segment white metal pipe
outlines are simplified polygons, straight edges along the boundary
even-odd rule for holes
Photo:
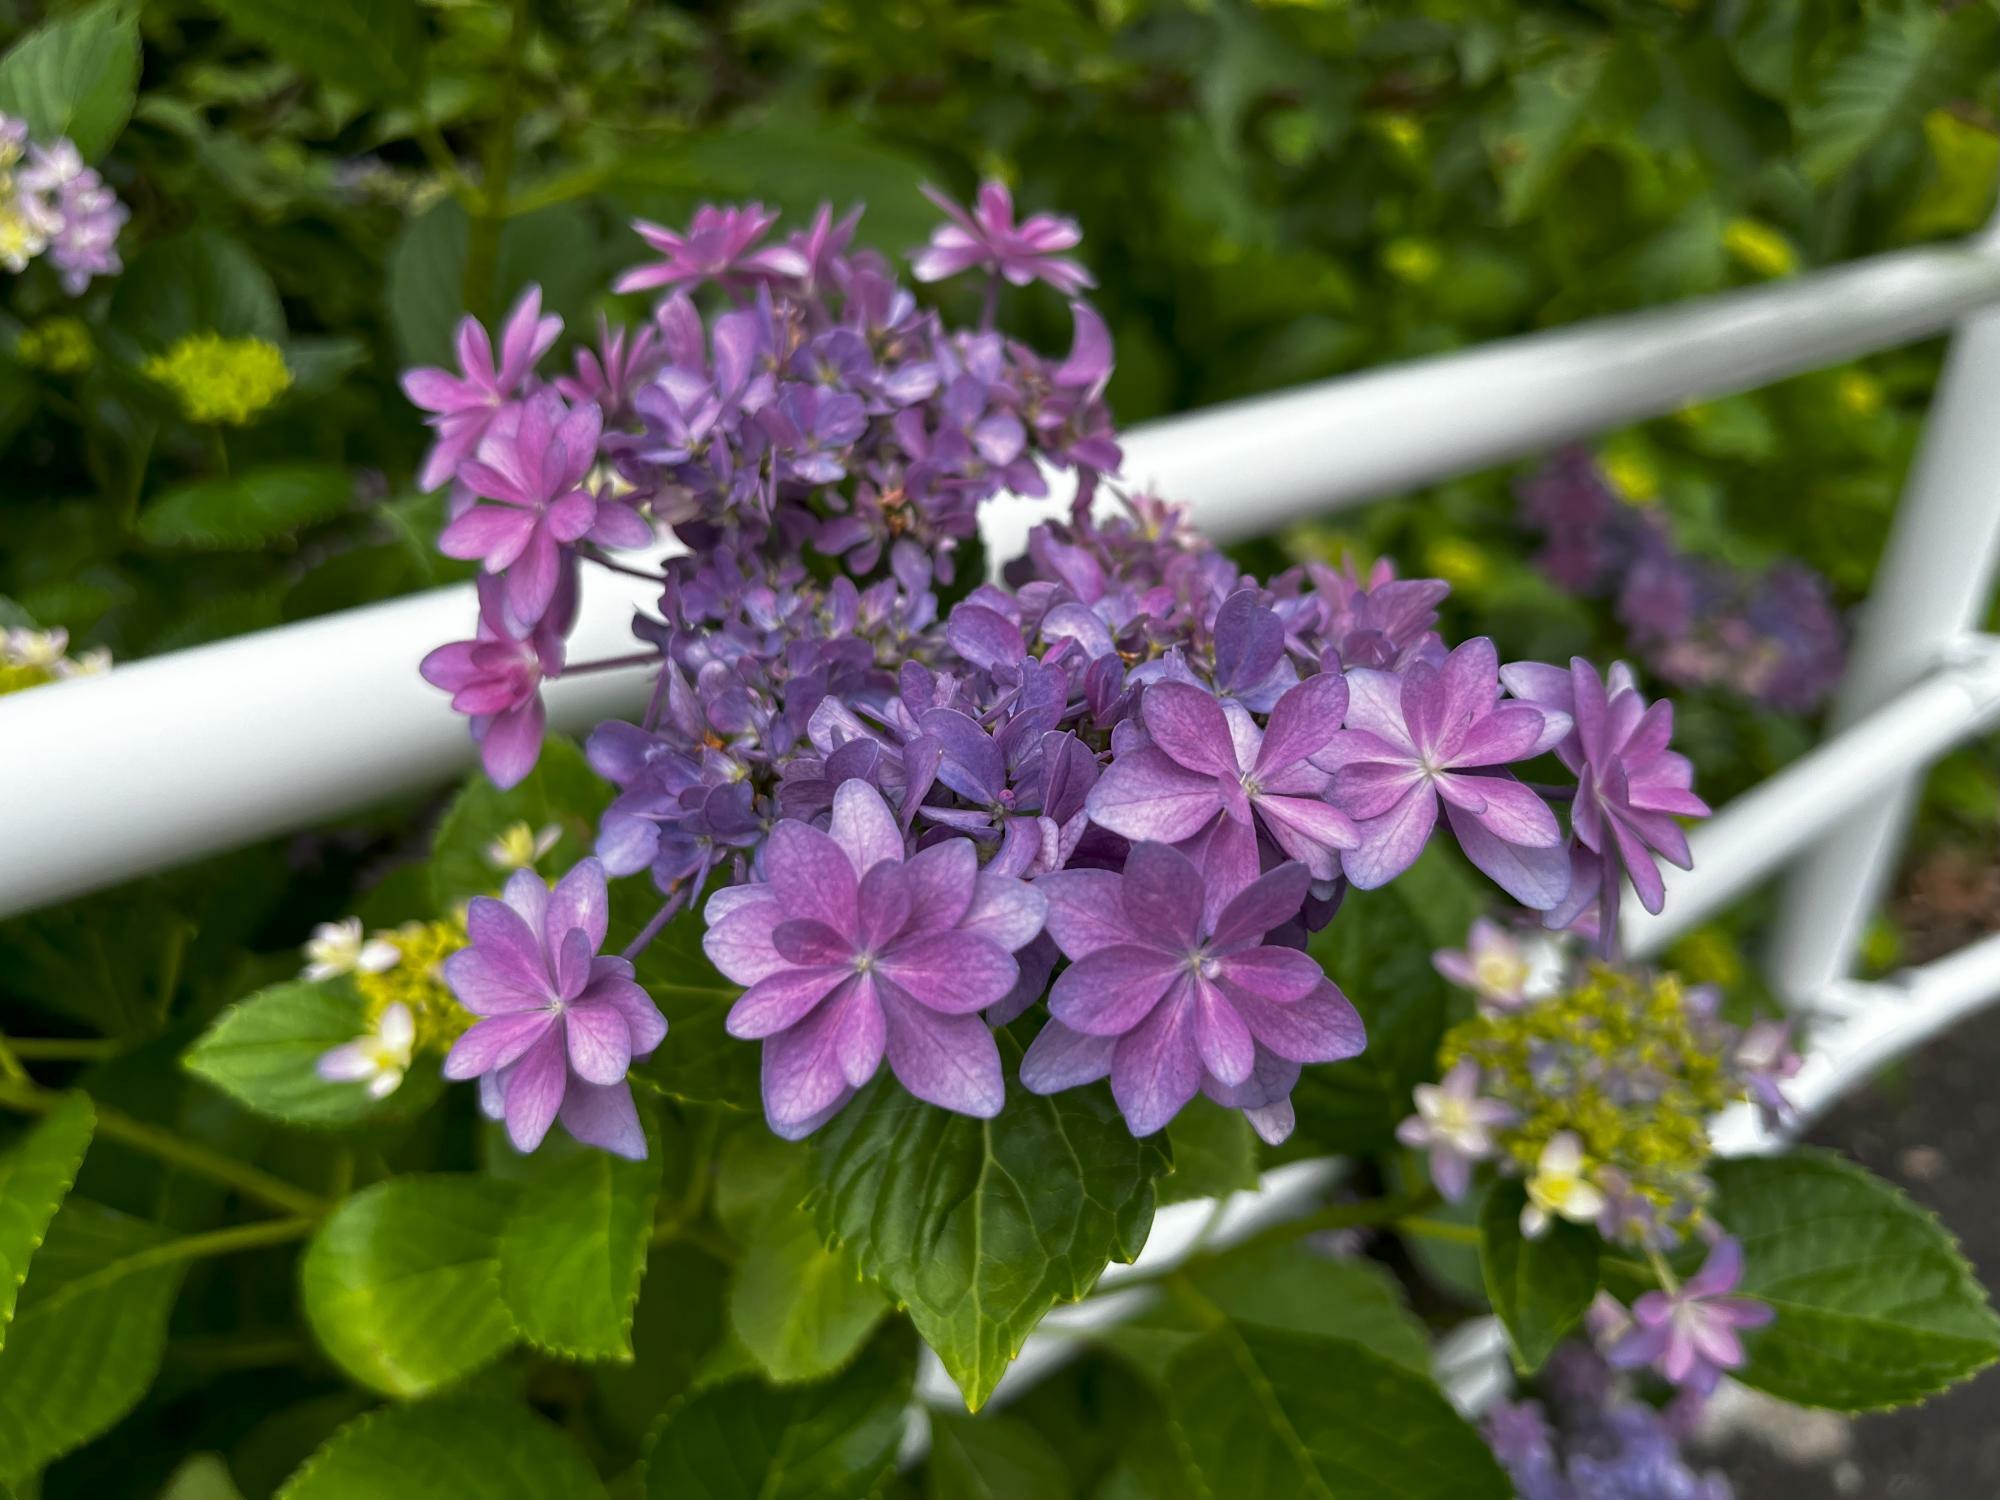
[[[1778,869],[1798,851],[1844,820],[1861,820],[1886,790],[1906,780],[1913,770],[2000,720],[2000,641],[1972,636],[1929,676],[1723,808],[1715,819],[1691,834],[1692,870],[1664,869],[1668,898],[1658,917],[1628,901],[1620,927],[1625,950],[1638,958],[1651,954]]]
[[[1941,645],[1979,624],[1992,597],[1996,564],[2000,562],[2000,310],[1967,319],[1953,341],[1923,440],[1863,614],[1851,662],[1829,722],[1837,729],[1876,709],[1927,669]],[[1788,881],[1766,964],[1778,992],[1793,1002],[1821,992],[1849,972],[1867,922],[1888,887],[1922,784],[1915,771],[1884,789],[1876,804],[1819,845]],[[2000,219],[1987,242],[2000,248]]]

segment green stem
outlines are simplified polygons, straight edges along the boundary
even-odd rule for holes
[[[1658,1249],[1648,1247],[1647,1253],[1650,1266],[1660,1285],[1670,1296],[1676,1294],[1679,1288],[1678,1280],[1664,1257]]]
[[[462,296],[469,314],[490,326],[497,312],[499,239],[508,215],[509,186],[514,162],[522,80],[522,52],[526,43],[527,18],[523,1],[518,0],[512,10],[506,67],[497,104],[497,118],[486,146],[483,187],[477,198],[469,233]]]
[[[300,1217],[233,1226],[178,1238],[139,1252],[120,1262],[121,1269],[130,1271],[264,1248],[293,1242],[307,1237],[315,1227],[315,1219]]]
[[[124,1050],[124,1044],[114,1039],[102,1038],[17,1038],[9,1044],[15,1056],[24,1061],[95,1061],[115,1056]]]
[[[283,1180],[239,1160],[94,1101],[98,1134],[230,1187],[250,1198],[303,1219],[319,1219],[329,1210],[327,1202]],[[12,1081],[0,1085],[0,1107],[31,1114],[46,1114],[65,1096],[60,1092]]]
[[[1398,1232],[1448,1243],[1477,1247],[1482,1239],[1477,1225],[1456,1223],[1423,1217],[1409,1217],[1395,1221],[1393,1226]]]
[[[0,1034],[0,1075],[16,1083],[32,1084],[30,1078],[22,1064],[18,1051],[4,1036]]]

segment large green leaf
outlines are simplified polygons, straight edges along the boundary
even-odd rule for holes
[[[975,1417],[938,1410],[929,1413],[932,1447],[928,1470],[927,1493],[931,1500],[1068,1500],[1076,1491],[1062,1457],[1027,1423],[989,1414]]]
[[[279,1493],[280,1500],[515,1500],[604,1500],[604,1488],[576,1443],[531,1410],[508,1401],[446,1398],[414,1404],[381,1408],[344,1426],[291,1477]]]
[[[405,363],[454,365],[453,334],[466,309],[465,280],[471,227],[463,207],[449,199],[407,224],[390,250],[385,290],[390,321]],[[603,282],[601,246],[590,219],[575,205],[565,203],[509,220],[501,234],[497,257],[495,306],[505,312],[529,284],[541,287],[544,311],[561,314],[575,328]]]
[[[364,1029],[363,1001],[345,980],[323,982],[293,979],[259,990],[222,1013],[183,1056],[184,1068],[259,1114],[291,1124],[341,1128],[376,1116],[404,1114],[436,1094],[435,1069],[429,1062],[419,1066],[396,1093],[381,1101],[370,1096],[365,1083],[330,1083],[318,1077],[315,1064],[324,1052],[357,1038]]]
[[[514,1195],[509,1185],[471,1175],[409,1175],[379,1183],[346,1199],[318,1230],[302,1261],[304,1311],[322,1347],[353,1379],[390,1395],[408,1397],[430,1394],[479,1368],[512,1346],[517,1330],[501,1293],[499,1237]]]
[[[1778,1315],[1769,1326],[1745,1335],[1748,1363],[1735,1374],[1744,1382],[1796,1403],[1857,1411],[1915,1402],[1968,1377],[2000,1356],[2000,1324],[1976,1275],[1937,1220],[1887,1183],[1828,1154],[1802,1152],[1786,1156],[1722,1162],[1715,1169],[1717,1219],[1742,1241],[1746,1269],[1740,1292],[1770,1303]]]
[[[1591,1228],[1561,1220],[1553,1221],[1538,1239],[1527,1240],[1519,1227],[1526,1194],[1518,1180],[1496,1181],[1486,1195],[1480,1215],[1480,1254],[1483,1279],[1490,1302],[1506,1330],[1518,1366],[1525,1374],[1538,1370],[1563,1335],[1580,1320],[1597,1291],[1600,1241]]]
[[[1395,1125],[1411,1112],[1411,1087],[1435,1076],[1437,1048],[1447,1020],[1451,991],[1429,962],[1432,943],[1421,920],[1397,890],[1386,889],[1351,893],[1332,923],[1312,940],[1310,952],[1355,1005],[1367,1027],[1368,1042],[1362,1055],[1347,1061],[1306,1069],[1293,1095],[1300,1137],[1327,1151],[1376,1152],[1393,1149]]]
[[[136,347],[137,355],[158,354],[189,334],[212,332],[231,338],[255,338],[282,345],[287,331],[282,306],[270,276],[240,243],[212,230],[198,230],[147,245],[119,279],[112,300],[112,331]]]
[[[1833,66],[1794,117],[1803,170],[1822,183],[1839,173],[1892,132],[1912,126],[1932,107],[1944,101],[1979,58],[1990,55],[1996,25],[1990,7],[1968,6],[1953,10],[1921,3],[1906,3],[1877,10],[1865,18],[1856,47]]]
[[[862,1495],[890,1468],[903,1432],[911,1378],[909,1364],[877,1348],[834,1380],[776,1391],[755,1380],[737,1380],[703,1390],[667,1414],[652,1434],[645,1459],[647,1500],[849,1500]]]
[[[852,1359],[888,1310],[887,1300],[875,1285],[862,1277],[850,1251],[825,1244],[810,1214],[802,1205],[808,1194],[808,1151],[770,1138],[759,1126],[732,1139],[722,1158],[717,1207],[727,1227],[742,1240],[745,1252],[729,1287],[729,1315],[736,1337],[766,1375],[779,1384],[815,1380],[832,1373]],[[722,1184],[732,1184],[727,1198]]]
[[[1254,1191],[1258,1185],[1256,1139],[1242,1111],[1224,1108],[1199,1095],[1168,1124],[1166,1131],[1172,1154],[1172,1173],[1160,1183],[1159,1198],[1162,1204],[1217,1197],[1236,1191]]]
[[[140,1401],[158,1371],[170,1315],[186,1262],[154,1255],[165,1238],[154,1226],[72,1198],[59,1210],[35,1259],[0,1361],[0,1482],[15,1482],[108,1429]]]
[[[355,489],[347,472],[336,465],[289,464],[256,469],[236,475],[193,482],[173,488],[150,504],[139,518],[137,531],[144,540],[156,546],[196,550],[257,550],[304,527],[333,518],[351,505]]]
[[[418,0],[344,0],[332,5],[310,0],[210,0],[242,34],[264,44],[301,71],[368,100],[407,100],[417,95],[425,73],[426,37]]]
[[[474,895],[498,893],[507,873],[495,866],[487,849],[511,825],[524,822],[537,831],[554,825],[558,839],[536,867],[546,878],[564,871],[592,850],[598,818],[611,799],[611,788],[591,770],[580,749],[566,738],[548,736],[534,770],[513,788],[502,791],[483,776],[472,777],[454,799],[439,827],[433,845],[430,869],[431,892],[437,911],[446,912]]]
[[[78,1091],[67,1096],[0,1159],[0,1348],[12,1321],[20,1290],[35,1254],[72,1185],[94,1131],[95,1114],[88,1096]]]
[[[1494,125],[1487,144],[1502,186],[1502,214],[1507,223],[1517,224],[1530,215],[1542,202],[1592,115],[1593,102],[1599,98],[1608,52],[1602,48],[1575,53],[1513,78],[1514,104],[1508,117]]]
[[[0,59],[0,112],[26,119],[34,138],[45,143],[60,135],[70,137],[85,160],[95,160],[109,149],[129,118],[135,101],[141,58],[136,16],[120,3],[102,3],[59,17],[21,37]]]
[[[1032,1329],[1053,1306],[1088,1294],[1108,1261],[1135,1259],[1152,1224],[1156,1181],[1169,1161],[1155,1140],[1134,1140],[1104,1091],[1090,1088],[1042,1098],[1015,1087],[999,1117],[982,1122],[916,1101],[887,1076],[878,1079],[819,1133],[813,1154],[814,1208],[823,1232],[853,1252],[860,1267],[906,1308],[918,1331],[938,1354],[973,1410],[985,1402]]]
[[[657,1132],[650,1132],[648,1158],[635,1162],[562,1138],[551,1138],[529,1161],[500,1240],[501,1289],[521,1335],[533,1344],[573,1359],[631,1359],[633,1313],[645,1267],[661,1173],[661,1148]]]
[[[696,1103],[725,1103],[744,1110],[759,1107],[759,1046],[728,1035],[724,1019],[742,991],[714,970],[700,946],[705,924],[699,912],[683,912],[667,925],[635,960],[636,976],[671,1024],[668,1038],[639,1072],[670,1096]],[[643,908],[657,900],[649,885],[644,888],[645,901],[635,903],[628,894],[639,882],[626,880],[614,896],[614,915],[623,906]],[[636,910],[627,925],[637,928]]]
[[[1512,1488],[1480,1436],[1457,1415],[1431,1382],[1351,1341],[1225,1323],[1184,1350],[1174,1361],[1167,1387],[1177,1441],[1211,1494],[1246,1500],[1505,1500]]]

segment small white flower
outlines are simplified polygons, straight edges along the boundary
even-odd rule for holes
[[[47,631],[17,628],[8,630],[0,644],[0,653],[8,663],[17,667],[55,669],[63,659],[68,645],[68,633],[60,628]]]
[[[1521,1232],[1530,1239],[1541,1236],[1555,1216],[1580,1224],[1594,1223],[1605,1207],[1605,1194],[1584,1175],[1584,1158],[1581,1143],[1575,1134],[1564,1130],[1551,1137],[1540,1155],[1533,1176],[1527,1181],[1528,1204],[1522,1209]]]
[[[526,821],[518,821],[508,827],[486,846],[486,858],[498,870],[511,871],[530,868],[553,847],[560,837],[560,827],[551,823],[536,831]]]
[[[55,665],[56,674],[64,679],[99,676],[108,672],[112,664],[112,655],[109,648],[101,646],[87,649],[78,656],[66,658]]]
[[[411,1063],[415,1033],[414,1018],[408,1007],[398,1001],[385,1006],[375,1031],[331,1049],[319,1058],[315,1070],[327,1082],[366,1082],[371,1098],[384,1099],[399,1087]]]
[[[379,938],[364,940],[363,926],[359,918],[350,917],[339,922],[319,924],[303,949],[308,960],[303,976],[316,982],[355,972],[379,973],[395,966],[400,958],[400,951],[392,942]]]

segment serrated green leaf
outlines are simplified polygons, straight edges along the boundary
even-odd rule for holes
[[[825,1245],[811,1214],[802,1207],[808,1192],[808,1151],[770,1138],[759,1129],[736,1136],[722,1155],[716,1210],[726,1226],[744,1242],[744,1256],[731,1281],[728,1298],[731,1326],[737,1338],[769,1379],[781,1384],[815,1380],[834,1372],[852,1359],[888,1310],[887,1300],[875,1285],[863,1278],[850,1252]],[[735,1184],[731,1202],[725,1202],[723,1184]],[[754,1189],[752,1198],[743,1195],[745,1184]]]
[[[530,1160],[500,1238],[501,1287],[521,1335],[536,1346],[576,1359],[631,1359],[633,1314],[645,1268],[661,1174],[661,1144],[657,1130],[649,1131],[648,1158],[635,1162],[565,1139],[549,1139]]]
[[[1892,132],[1914,125],[1929,109],[1945,100],[1977,59],[1990,53],[1995,21],[1989,7],[1970,6],[1951,11],[1923,4],[1905,4],[1877,10],[1865,18],[1856,48],[1836,62],[1794,117],[1802,169],[1818,183],[1831,179]]]
[[[322,982],[294,979],[258,991],[223,1012],[182,1057],[184,1068],[253,1111],[290,1124],[338,1128],[383,1115],[407,1114],[436,1095],[430,1069],[415,1069],[396,1093],[381,1101],[370,1097],[365,1083],[329,1083],[318,1076],[315,1065],[322,1054],[359,1036],[365,1028],[363,1003],[351,984],[343,980]]]
[[[61,16],[21,37],[0,59],[0,112],[26,119],[34,139],[46,143],[59,136],[69,136],[86,162],[96,160],[111,147],[132,112],[139,77],[140,47],[136,18],[120,4],[104,3]]]
[[[557,841],[535,866],[547,879],[562,872],[592,851],[599,817],[611,800],[612,788],[591,770],[580,749],[571,741],[552,734],[544,742],[538,764],[518,785],[503,791],[483,776],[473,776],[456,796],[438,828],[430,863],[431,894],[437,912],[447,912],[476,894],[496,895],[508,873],[495,865],[488,852],[492,842],[515,823],[525,823],[536,832],[551,825],[559,831]],[[614,893],[630,882],[621,882],[613,886]]]
[[[1176,1357],[1167,1386],[1177,1442],[1212,1494],[1238,1500],[1505,1500],[1513,1489],[1480,1436],[1458,1416],[1432,1383],[1351,1341],[1225,1323]]]
[[[198,230],[147,245],[118,280],[111,304],[112,333],[130,345],[133,358],[160,353],[191,334],[214,332],[228,338],[256,338],[282,346],[286,335],[285,317],[274,283],[255,258],[238,242],[212,230]]]
[[[1160,1183],[1159,1198],[1161,1205],[1220,1196],[1237,1191],[1254,1191],[1258,1185],[1256,1137],[1242,1111],[1226,1109],[1199,1095],[1165,1127],[1172,1154],[1172,1172]]]
[[[441,1389],[499,1356],[516,1340],[515,1323],[501,1294],[499,1237],[514,1196],[508,1185],[468,1175],[409,1175],[379,1183],[346,1199],[317,1231],[303,1259],[301,1274],[305,1314],[324,1350],[355,1380],[392,1396],[421,1396]]]
[[[143,1397],[159,1368],[168,1321],[186,1263],[148,1257],[166,1238],[156,1227],[72,1197],[59,1210],[35,1259],[0,1361],[0,1481],[15,1482],[109,1429]]]
[[[649,1440],[645,1460],[647,1500],[850,1500],[865,1493],[892,1465],[902,1434],[911,1381],[909,1364],[876,1348],[834,1380],[776,1391],[754,1380],[737,1380],[702,1390],[662,1419]]]
[[[343,512],[353,500],[353,481],[343,469],[330,465],[302,464],[259,468],[239,475],[193,482],[170,490],[149,505],[138,518],[139,536],[155,546],[200,550],[257,550],[308,525],[327,520]]]
[[[1743,1382],[1795,1403],[1858,1412],[1917,1401],[1956,1383],[2000,1358],[2000,1324],[1974,1271],[1934,1217],[1883,1180],[1828,1154],[1801,1151],[1779,1158],[1746,1159],[1717,1163],[1715,1215],[1742,1242],[1746,1271],[1739,1292],[1770,1303],[1778,1315],[1769,1326],[1745,1334],[1748,1363],[1734,1374]]]
[[[72,1186],[94,1131],[95,1113],[88,1096],[79,1091],[69,1094],[0,1159],[0,1350],[13,1319],[19,1294],[36,1252]]]
[[[985,1402],[1028,1335],[1052,1306],[1088,1294],[1109,1261],[1135,1259],[1152,1224],[1156,1182],[1169,1160],[1155,1140],[1134,1140],[1104,1090],[1087,1088],[1042,1098],[1015,1087],[999,1117],[983,1121],[937,1109],[910,1096],[890,1077],[879,1077],[815,1137],[812,1167],[813,1209],[826,1237],[852,1251],[859,1266],[903,1306],[975,1410]],[[1019,1056],[1003,1036],[1003,1054]]]
[[[1528,1240],[1521,1234],[1520,1219],[1527,1195],[1518,1180],[1496,1181],[1485,1195],[1480,1218],[1480,1260],[1487,1295],[1508,1336],[1517,1366],[1526,1374],[1538,1370],[1564,1334],[1580,1320],[1598,1289],[1600,1241],[1592,1229],[1557,1219],[1537,1239]]]
[[[525,1406],[498,1400],[447,1398],[379,1409],[344,1426],[288,1480],[278,1500],[460,1500],[604,1500],[604,1487],[573,1440]]]
[[[1068,1500],[1076,1491],[1062,1457],[1033,1428],[1022,1422],[990,1414],[974,1417],[934,1409],[929,1414],[932,1444],[925,1491],[930,1500]]]
[[[332,6],[311,0],[210,0],[239,32],[264,44],[301,71],[370,101],[413,99],[424,80],[427,39],[417,0],[345,0]]]

